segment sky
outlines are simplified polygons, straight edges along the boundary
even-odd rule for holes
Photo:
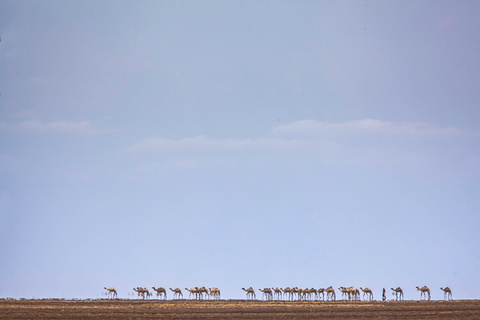
[[[242,287],[370,287],[379,300],[382,288],[403,287],[407,301],[421,297],[414,287],[429,285],[433,299],[444,299],[440,287],[450,286],[455,299],[480,299],[480,106],[480,1],[64,1],[4,0],[0,4],[0,297],[29,298],[101,298],[105,287],[116,287],[120,298],[129,298],[133,287],[220,287],[223,299],[245,298]]]

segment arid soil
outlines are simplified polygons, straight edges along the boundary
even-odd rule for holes
[[[169,301],[107,300],[68,300],[53,299],[49,300],[0,300],[0,319],[146,319],[150,318],[161,319],[480,319],[480,300],[441,301],[363,302],[346,302],[342,301],[332,302],[247,301],[243,300],[197,301],[184,300]]]

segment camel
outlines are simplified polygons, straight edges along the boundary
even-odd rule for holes
[[[326,287],[325,292],[327,292],[327,301],[331,299],[336,300],[336,295],[335,291],[332,286],[331,286],[327,288]]]
[[[339,289],[342,293],[342,299],[348,299],[349,301],[358,300],[359,300],[360,296],[360,291],[354,287],[350,287],[346,288],[344,287],[340,287]]]
[[[143,295],[142,290],[141,292],[140,287],[136,287],[138,288],[133,288],[134,291],[137,292],[138,297],[140,297],[140,295]]]
[[[158,288],[152,287],[152,289],[156,291],[157,298],[163,296],[164,300],[168,298],[167,297],[166,290],[162,287]]]
[[[294,287],[291,289],[292,295],[292,300],[295,299],[295,295],[297,295],[297,299],[299,300],[301,299],[301,295],[300,290],[298,287]]]
[[[189,292],[189,297],[190,299],[193,294],[195,298],[195,299],[199,299],[198,294],[199,296],[199,288],[197,287],[195,287],[190,289],[186,288],[184,289]]]
[[[420,298],[421,300],[423,295],[424,299],[426,299],[426,295],[428,294],[428,298],[429,302],[431,298],[430,291],[430,289],[426,286],[421,287],[423,288],[419,288],[418,286],[416,287],[417,291],[421,291],[421,295]]]
[[[199,297],[201,301],[203,298],[204,293],[206,295],[204,296],[208,298],[208,293],[209,293],[207,288],[204,286],[198,289],[199,293]]]
[[[339,287],[341,288],[337,288],[342,292],[342,299],[348,300],[349,301],[353,300],[353,299],[355,295],[355,290],[357,290],[353,287],[347,287],[349,288],[343,287]]]
[[[282,290],[278,287],[274,288],[272,288],[272,289],[274,293],[274,298],[278,300],[280,300],[282,297]]]
[[[264,288],[263,290],[261,289],[258,290],[262,292],[262,298],[265,298],[267,300],[273,300],[273,294],[271,289],[269,288]]]
[[[300,302],[301,301],[304,293],[304,288],[302,288],[294,287],[293,290],[294,294],[297,294],[297,298]]]
[[[355,300],[360,300],[360,293],[359,289],[355,288],[356,287],[352,287],[354,286],[346,288],[346,290],[348,295],[348,299],[351,301]]]
[[[310,296],[310,294],[311,294],[309,289],[307,288],[303,289],[305,288],[299,288],[299,300],[308,300]]]
[[[215,300],[215,288],[211,287],[213,288],[208,288],[208,292],[207,297],[210,301],[210,298]]]
[[[347,288],[343,288],[344,290],[348,300],[350,301],[354,300],[355,294],[355,290],[357,290],[353,287],[349,287]]]
[[[318,293],[316,289],[312,288],[308,288],[303,291],[303,295],[305,300],[313,300],[313,298],[317,299],[317,295]]]
[[[179,299],[180,297],[181,295],[183,300],[183,295],[181,289],[177,288],[174,289],[170,288],[169,288],[173,293],[174,291],[174,295],[173,299],[177,299],[175,298]]]
[[[143,292],[140,287],[136,287],[138,288],[133,288],[134,291],[137,292],[138,297],[142,296],[144,298]]]
[[[444,300],[452,300],[452,292],[450,288],[448,287],[444,288],[440,288],[444,293]]]
[[[150,298],[152,295],[148,289],[146,288],[140,288],[145,296],[148,298]]]
[[[283,291],[284,295],[287,295],[287,299],[292,300],[293,300],[293,293],[291,288],[289,287],[284,288],[286,289],[281,288],[279,289]]]
[[[305,300],[310,300],[313,292],[312,293],[312,289],[306,288],[304,290],[303,288],[302,294],[302,298]]]
[[[117,298],[117,292],[115,288],[113,287],[109,287],[111,288],[104,287],[104,289],[108,291],[108,296],[109,298],[111,294],[112,299],[115,298]]]
[[[192,294],[193,294],[196,300],[202,300],[204,297],[204,293],[206,298],[208,298],[209,294],[209,290],[205,287],[197,288],[199,287],[195,287],[190,289],[186,288],[184,289],[190,292],[189,297],[190,299]]]
[[[209,297],[210,295],[213,299],[218,300],[222,297],[221,296],[220,289],[215,287],[214,288],[210,288],[209,291]]]
[[[297,293],[298,299],[300,302],[302,299],[306,299],[307,292],[305,291],[309,289],[305,289],[302,287],[298,288],[296,287],[294,288],[296,293]]]
[[[295,287],[293,288],[292,289],[292,294],[295,295],[296,293],[297,297],[297,300],[300,301],[305,297],[305,289],[301,287],[302,288]]]
[[[319,288],[317,291],[318,298],[319,298],[321,293],[322,297],[323,302],[325,299],[325,293],[326,289],[322,288]]]
[[[213,288],[215,289],[215,299],[220,300],[221,300],[221,290],[217,287]]]
[[[404,294],[403,295],[403,290],[399,287],[398,287],[395,289],[391,288],[391,290],[395,292],[396,299],[397,301],[399,300],[403,300]]]
[[[365,295],[367,295],[368,300],[373,300],[373,293],[371,289],[367,288],[363,289],[361,286],[360,288],[363,292],[363,297],[365,300]]]
[[[248,301],[249,299],[249,298],[253,300],[253,299],[257,299],[256,298],[255,290],[251,287],[247,289],[243,288],[242,289],[242,290],[246,291],[246,297]]]
[[[150,298],[151,294],[148,289],[140,287],[136,287],[138,288],[133,288],[134,291],[137,292],[138,296],[142,296],[143,299],[148,298]]]

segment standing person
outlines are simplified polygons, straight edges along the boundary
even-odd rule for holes
[[[382,301],[385,301],[386,299],[386,292],[385,288],[383,288],[382,299]]]

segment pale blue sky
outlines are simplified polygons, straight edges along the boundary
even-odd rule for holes
[[[99,297],[104,286],[115,286],[123,298],[136,286],[190,287],[194,286],[221,287],[224,298],[244,298],[242,287],[297,286],[301,287],[354,286],[371,287],[378,299],[382,288],[404,287],[406,299],[419,299],[414,286],[430,285],[433,299],[444,298],[439,287],[451,286],[455,298],[479,298],[480,120],[480,3],[476,1],[3,1],[0,5],[0,248],[0,297]]]

